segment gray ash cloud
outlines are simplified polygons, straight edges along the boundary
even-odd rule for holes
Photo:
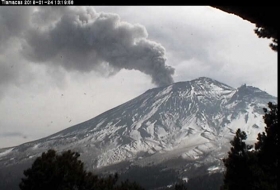
[[[152,82],[158,86],[167,85],[173,83],[173,79],[174,69],[166,64],[165,49],[161,44],[148,39],[148,34],[144,26],[137,24],[132,24],[122,21],[118,15],[106,13],[96,13],[94,9],[81,7],[41,7],[36,9],[30,18],[30,27],[22,34],[24,39],[21,52],[27,60],[37,63],[60,66],[69,71],[73,71],[88,72],[93,70],[108,76],[115,74],[122,69],[133,70],[137,70],[148,75],[152,78]]]

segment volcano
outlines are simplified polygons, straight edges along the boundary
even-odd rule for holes
[[[248,134],[247,142],[256,142],[257,134],[264,131],[263,114],[263,109],[270,102],[277,103],[277,98],[255,87],[242,85],[238,89],[209,78],[201,77],[190,81],[178,82],[167,86],[151,89],[139,96],[123,104],[105,112],[89,120],[44,138],[17,146],[0,150],[0,171],[15,166],[30,163],[43,152],[53,148],[59,152],[70,149],[79,152],[82,160],[88,168],[95,170],[105,168],[122,163],[126,163],[143,167],[162,164],[177,159],[183,160],[184,164],[179,167],[187,170],[186,163],[197,164],[204,164],[209,163],[208,171],[218,170],[222,168],[221,160],[229,150],[230,146],[229,142],[233,137],[238,127]]]

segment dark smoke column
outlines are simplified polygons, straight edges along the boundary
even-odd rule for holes
[[[165,50],[163,46],[157,43],[147,39],[148,35],[146,29],[142,26],[138,24],[132,24],[121,21],[118,15],[106,13],[96,13],[92,8],[76,7],[66,7],[62,9],[58,9],[54,7],[46,9],[43,7],[36,11],[36,18],[42,18],[54,12],[57,14],[56,17],[49,18],[48,22],[40,22],[33,19],[33,26],[30,30],[26,32],[26,42],[23,54],[30,60],[36,63],[51,64],[61,66],[67,70],[73,70],[83,72],[87,72],[94,70],[101,73],[105,73],[108,69],[112,75],[118,72],[122,69],[133,70],[137,70],[151,76],[152,82],[158,86],[167,85],[173,83],[174,68],[166,65]],[[43,24],[48,23],[49,27]]]

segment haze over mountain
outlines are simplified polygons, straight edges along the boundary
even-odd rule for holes
[[[119,106],[105,112],[92,119],[66,129],[48,137],[14,147],[0,150],[0,171],[6,168],[30,162],[43,152],[51,148],[60,151],[71,149],[81,153],[81,158],[90,169],[100,169],[124,162],[128,162],[134,165],[144,166],[161,164],[177,158],[185,161],[184,166],[188,163],[213,163],[209,170],[222,169],[221,160],[229,150],[229,143],[238,127],[248,134],[248,142],[255,141],[258,133],[264,131],[263,114],[263,108],[270,102],[277,102],[276,98],[255,87],[243,85],[236,89],[210,78],[201,77],[190,81],[179,82],[166,86],[148,90],[143,94]]]

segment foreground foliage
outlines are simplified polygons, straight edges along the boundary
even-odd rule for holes
[[[253,149],[253,146],[246,145],[245,141],[247,137],[246,133],[238,129],[234,138],[231,142],[232,147],[229,153],[228,152],[228,157],[223,160],[226,170],[224,176],[224,183],[221,189],[230,190],[242,189],[251,190],[277,190],[277,176],[279,156],[280,151],[279,142],[278,108],[277,104],[275,105],[270,102],[268,105],[269,111],[264,108],[265,115],[263,117],[264,121],[266,125],[265,132],[258,134],[257,140],[258,140]]]
[[[21,179],[19,186],[21,190],[51,190],[49,189],[58,190],[99,190],[103,189],[110,190],[124,190],[128,189],[132,190],[141,190],[144,189],[137,184],[129,182],[130,181],[121,182],[117,185],[118,180],[118,176],[117,174],[102,178],[90,172],[87,172],[84,168],[84,164],[78,159],[80,154],[69,150],[59,155],[55,152],[57,151],[50,149],[47,153],[43,152],[41,156],[36,159],[30,168],[24,171],[25,177]]]

